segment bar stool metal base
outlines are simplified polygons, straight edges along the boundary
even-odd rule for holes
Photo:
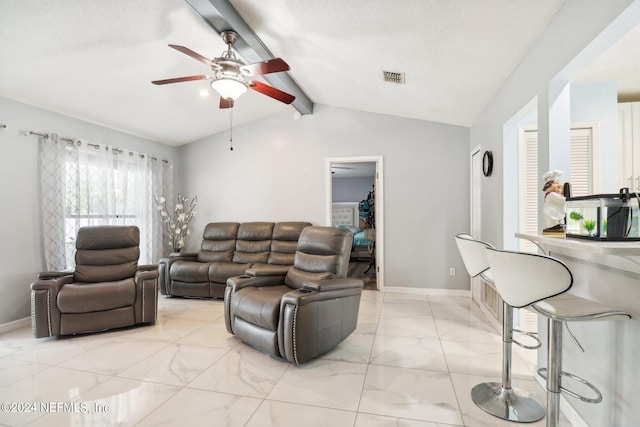
[[[480,383],[473,387],[471,393],[472,399],[476,405],[488,413],[505,420],[522,423],[530,423],[538,421],[545,416],[545,408],[539,404],[536,400],[525,396],[523,392],[517,389],[503,387],[502,384],[496,382]]]
[[[532,423],[541,420],[545,414],[545,409],[535,400],[529,397],[525,397],[523,392],[517,389],[509,388],[505,388],[499,383],[482,383],[477,385],[471,389],[471,398],[476,405],[493,416],[518,423]]]
[[[502,383],[492,382],[482,383],[472,387],[471,396],[475,404],[486,412],[499,418],[513,422],[524,423],[529,423],[538,421],[544,417],[546,412],[544,407],[532,398],[526,397],[527,393],[513,388],[511,383],[512,357],[512,342],[527,348],[535,348],[539,346],[525,346],[513,339],[513,316],[513,308],[503,301],[502,306],[503,311],[502,322]]]

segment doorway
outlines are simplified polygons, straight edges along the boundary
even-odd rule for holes
[[[333,226],[350,227],[354,233],[354,239],[350,266],[354,274],[365,274],[361,277],[365,283],[365,288],[383,290],[384,284],[384,262],[383,219],[384,207],[382,163],[382,156],[359,156],[361,157],[326,158],[326,225]]]

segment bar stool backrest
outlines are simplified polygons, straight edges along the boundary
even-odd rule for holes
[[[486,255],[486,248],[493,248],[493,246],[488,243],[475,239],[469,234],[464,233],[456,235],[456,242],[464,264],[470,276],[475,277],[484,273],[486,275],[490,267]]]
[[[529,253],[499,250],[494,248],[486,248],[486,256],[492,272],[496,288],[502,299],[510,306],[520,308],[551,297],[564,293],[572,287],[573,281],[572,274],[566,265],[557,259],[547,256]]]

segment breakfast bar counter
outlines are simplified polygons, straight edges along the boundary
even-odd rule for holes
[[[589,326],[581,322],[571,322],[569,327],[584,349],[584,354],[571,339],[565,340],[563,348],[564,370],[587,378],[599,388],[604,397],[601,404],[590,404],[568,397],[567,402],[590,427],[634,426],[640,418],[640,406],[635,402],[640,392],[640,357],[640,259],[640,242],[612,242],[518,233],[515,237],[532,241],[547,254],[564,262],[572,272],[574,283],[569,292],[627,312],[632,316],[632,320],[616,322],[589,322]],[[538,328],[542,342],[546,342],[546,322],[539,317]],[[538,351],[538,365],[546,366],[546,345]]]

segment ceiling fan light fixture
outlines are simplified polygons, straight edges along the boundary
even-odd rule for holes
[[[237,80],[225,77],[211,81],[211,86],[222,98],[235,100],[236,99],[247,91],[247,86],[243,83]]]

